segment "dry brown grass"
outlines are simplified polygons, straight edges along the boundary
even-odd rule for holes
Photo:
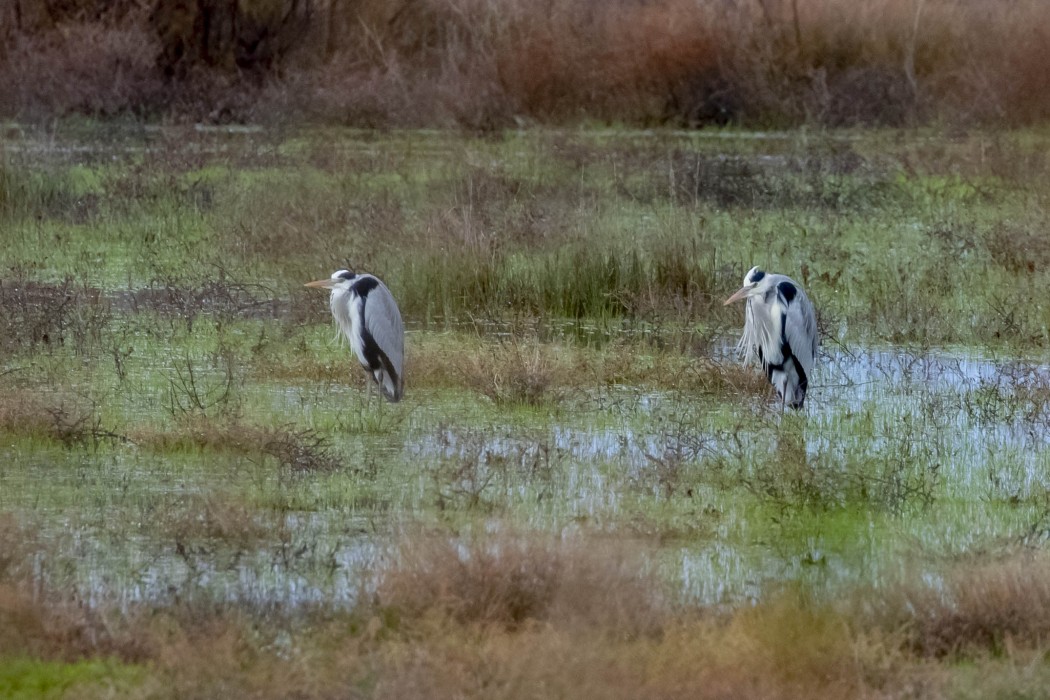
[[[528,337],[508,337],[496,343],[461,333],[414,335],[415,343],[410,346],[407,379],[413,385],[431,387],[468,387],[498,403],[520,403],[533,405],[559,401],[581,390],[618,385],[643,386],[725,395],[748,396],[763,395],[769,391],[762,372],[733,361],[720,361],[642,346],[623,340],[611,342],[598,350],[563,342],[544,343]]]
[[[9,114],[165,112],[218,121],[312,118],[369,126],[454,125],[485,129],[511,125],[519,118],[554,121],[585,117],[642,123],[669,120],[692,125],[733,120],[751,123],[904,124],[931,120],[1032,124],[1050,115],[1050,7],[1039,0],[894,0],[854,3],[837,0],[759,0],[743,3],[661,0],[654,2],[575,0],[422,0],[327,2],[320,0],[158,2],[148,16],[127,2],[107,10],[93,0],[45,4],[15,0],[4,29],[8,44],[0,55],[1,91]]]
[[[288,426],[258,426],[235,419],[217,420],[200,417],[187,417],[179,420],[174,428],[159,428],[151,426],[137,426],[128,432],[127,439],[138,446],[163,452],[204,450],[209,452],[258,455],[274,459],[279,467],[290,472],[330,472],[339,468],[340,461],[333,451],[329,441],[315,431]]]
[[[840,698],[943,697],[956,694],[962,681],[975,697],[984,689],[1037,688],[1040,676],[1023,672],[1047,652],[1050,558],[1033,549],[951,566],[941,580],[888,585],[879,592],[858,591],[837,602],[817,600],[791,590],[767,594],[761,602],[736,608],[708,608],[675,600],[638,547],[591,534],[535,535],[495,526],[478,535],[419,534],[406,537],[376,574],[374,591],[350,611],[327,609],[283,610],[197,601],[110,610],[105,603],[87,605],[37,586],[31,595],[25,567],[0,570],[0,655],[15,653],[50,659],[109,658],[145,664],[151,678],[142,686],[142,697],[212,697],[220,693],[254,697],[487,698],[588,697],[625,698]],[[27,563],[41,548],[9,517],[0,519],[0,545]],[[229,531],[223,516],[193,536],[208,537]],[[966,680],[964,658],[992,676]]]
[[[869,608],[878,624],[900,632],[906,644],[919,654],[940,657],[1007,653],[1012,649],[1046,648],[1050,642],[1050,556],[1038,550],[1023,550],[1005,553],[990,561],[967,562],[954,566],[939,581],[903,584],[874,599]]]
[[[16,387],[5,387],[0,403],[0,432],[49,439],[57,442],[68,448],[77,447],[97,447],[102,441],[123,440],[123,436],[104,427],[98,413],[98,408],[90,398],[73,394]]]
[[[467,388],[499,404],[552,405],[587,390],[615,386],[636,386],[742,397],[767,395],[769,384],[760,370],[731,360],[714,360],[701,354],[677,352],[677,348],[659,349],[627,340],[615,340],[600,348],[587,348],[567,342],[540,342],[533,336],[509,336],[495,341],[462,332],[430,333],[408,335],[405,384],[410,388]],[[344,356],[335,361],[305,351],[292,358],[263,356],[252,365],[251,374],[269,379],[351,383],[366,392],[366,380],[348,348],[340,349]]]
[[[616,629],[616,634],[630,636],[658,634],[670,611],[662,585],[637,553],[615,543],[549,538],[510,533],[470,537],[463,541],[441,536],[425,536],[409,540],[398,550],[394,564],[381,574],[375,595],[376,604],[383,615],[396,620],[398,626],[428,625],[433,619],[451,619],[462,625],[495,626],[514,631],[530,623],[554,622],[560,625]]]

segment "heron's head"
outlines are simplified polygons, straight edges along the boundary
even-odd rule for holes
[[[727,305],[739,300],[763,293],[761,284],[766,277],[766,273],[756,266],[748,271],[744,278],[744,285],[723,303]]]
[[[306,287],[331,289],[347,289],[357,276],[352,270],[342,269],[333,273],[330,278],[310,282],[305,284]]]

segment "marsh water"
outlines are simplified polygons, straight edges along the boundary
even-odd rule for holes
[[[706,604],[744,604],[794,582],[821,593],[856,584],[876,586],[949,557],[1039,541],[1050,531],[1050,368],[1041,349],[1047,321],[1029,300],[1038,241],[1001,224],[1033,211],[1025,187],[1040,165],[997,141],[909,137],[865,145],[854,135],[695,132],[519,133],[488,141],[427,132],[286,134],[276,130],[86,128],[56,136],[10,126],[4,136],[4,303],[1,377],[27,404],[42,396],[33,431],[8,418],[0,453],[0,514],[11,513],[46,541],[35,562],[37,579],[88,601],[166,601],[189,596],[271,605],[353,604],[392,559],[404,534],[439,532],[453,539],[503,527],[567,538],[577,531],[634,544],[680,596]],[[782,411],[770,394],[733,386],[705,392],[663,377],[639,382],[572,382],[533,401],[496,401],[464,376],[415,383],[410,369],[407,400],[394,407],[367,401],[346,349],[332,342],[324,300],[305,301],[289,291],[353,249],[393,275],[409,322],[408,349],[451,331],[482,340],[468,352],[522,340],[505,318],[546,318],[540,342],[560,348],[622,343],[642,361],[660,345],[659,327],[689,338],[702,325],[702,341],[675,344],[667,354],[735,368],[731,319],[719,304],[758,251],[786,269],[813,267],[807,290],[843,326],[828,333],[804,411]],[[563,261],[588,264],[594,284],[566,287],[579,309],[529,293],[543,280],[560,284]],[[946,287],[955,265],[975,280],[961,289]],[[854,338],[912,338],[911,344],[863,344]],[[872,240],[893,241],[893,255],[873,252]],[[459,351],[431,344],[432,363]],[[454,276],[484,262],[487,277]],[[295,438],[273,447],[251,443],[282,435]],[[615,263],[633,252],[638,275]],[[584,253],[608,245],[613,253],[592,259]]]
[[[209,506],[202,487],[223,488],[206,475],[184,475],[186,457],[168,458],[126,450],[89,452],[62,465],[20,463],[19,447],[5,447],[7,468],[0,472],[0,507],[29,510],[63,552],[63,566],[41,561],[40,574],[73,585],[82,597],[131,602],[194,594],[260,604],[351,603],[370,586],[370,574],[396,553],[390,548],[390,531],[409,526],[438,499],[471,514],[473,528],[504,521],[508,514],[534,528],[566,533],[585,524],[620,538],[656,538],[660,544],[646,556],[690,599],[709,604],[753,601],[771,584],[801,579],[829,592],[840,584],[877,583],[908,566],[907,550],[965,549],[967,543],[1026,538],[1041,532],[1043,512],[1009,505],[1050,489],[1050,402],[1035,396],[1050,385],[1050,368],[1043,364],[951,351],[855,346],[825,348],[805,410],[783,413],[770,397],[756,398],[735,421],[712,419],[728,410],[707,396],[613,387],[569,399],[572,410],[555,409],[524,427],[477,408],[469,420],[453,400],[425,390],[411,392],[401,411],[411,416],[409,429],[343,438],[330,434],[351,472],[370,462],[412,465],[366,500],[335,508],[286,509],[266,519],[280,534],[279,542],[249,537],[237,545],[204,536],[182,545],[134,520],[151,518],[151,502],[178,493],[187,500],[187,518],[204,521]],[[255,390],[279,412],[309,411],[320,392],[360,410],[396,410],[362,403],[355,387],[274,386]],[[51,505],[28,502],[32,483],[56,479],[84,483],[96,497]],[[917,480],[883,503],[850,492],[851,482],[865,478],[850,469],[878,469],[867,488],[890,488],[883,480]],[[809,506],[822,517],[797,515],[791,478],[829,491]],[[323,491],[327,485],[289,481],[259,469],[248,478],[274,482],[261,488]],[[722,361],[733,362],[731,342],[714,350]],[[339,488],[363,488],[359,481],[383,478],[365,473]],[[123,504],[113,489],[135,492],[134,503]],[[810,471],[805,477],[776,474],[782,468]],[[731,481],[748,483],[743,496]]]

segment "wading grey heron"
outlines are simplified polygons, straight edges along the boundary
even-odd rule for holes
[[[782,403],[796,409],[802,409],[818,348],[818,334],[814,308],[800,285],[785,275],[767,273],[755,266],[745,275],[743,287],[725,301],[725,306],[741,299],[746,299],[744,331],[737,348],[747,364],[753,364],[756,359],[761,363],[770,382],[775,388]]]
[[[392,295],[382,281],[370,274],[357,274],[344,268],[333,273],[330,278],[306,283],[307,287],[331,289],[330,306],[332,314],[340,329],[347,338],[360,363],[374,380],[384,397],[394,403],[403,397],[404,328],[400,312]]]

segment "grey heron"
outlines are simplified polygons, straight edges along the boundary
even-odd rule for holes
[[[375,382],[386,399],[392,402],[398,402],[404,395],[403,369],[404,357],[404,326],[397,304],[389,290],[378,278],[370,274],[358,274],[343,268],[333,273],[330,278],[306,283],[306,287],[331,289],[330,306],[332,314],[340,329],[347,338],[359,362]]]
[[[741,299],[746,299],[744,331],[737,348],[747,364],[754,363],[756,358],[762,365],[770,382],[775,388],[782,403],[796,409],[802,409],[818,349],[818,333],[814,308],[800,285],[785,275],[767,273],[755,266],[745,275],[743,287],[724,301],[725,306]]]

